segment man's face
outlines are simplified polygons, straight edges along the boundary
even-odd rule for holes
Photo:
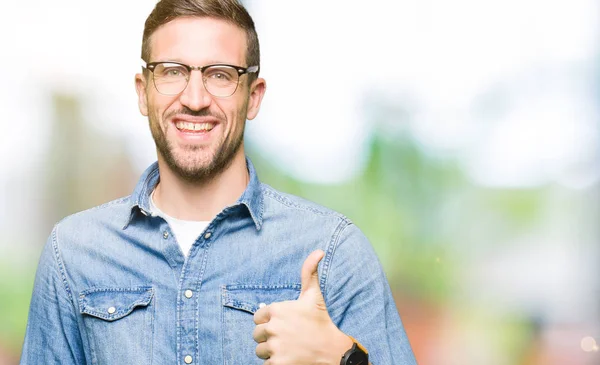
[[[265,81],[259,78],[248,86],[248,75],[241,76],[239,86],[233,95],[225,98],[214,97],[205,89],[200,71],[192,71],[189,82],[185,90],[174,96],[161,95],[154,86],[151,73],[146,80],[142,74],[135,75],[140,111],[149,118],[150,128],[157,147],[158,159],[177,175],[190,182],[206,181],[224,170],[236,156],[243,155],[243,135],[246,119],[253,119],[258,112],[265,89]],[[158,28],[150,38],[151,54],[149,62],[170,61],[179,62],[193,66],[201,66],[220,63],[246,67],[246,54],[247,45],[245,32],[239,27],[224,21],[206,17],[187,17],[176,19]]]

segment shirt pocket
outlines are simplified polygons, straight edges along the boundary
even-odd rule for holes
[[[81,292],[79,296],[80,310],[86,330],[93,364],[104,365],[120,364],[141,365],[147,365],[152,363],[152,351],[154,312],[152,301],[154,297],[153,287],[141,286],[130,288],[92,288]]]
[[[225,365],[254,364],[261,365],[265,362],[257,357],[255,351],[257,343],[253,339],[252,335],[255,327],[253,316],[261,303],[268,304],[290,300],[295,300],[300,296],[301,284],[285,284],[283,285],[228,285],[222,287],[222,309],[223,357]]]

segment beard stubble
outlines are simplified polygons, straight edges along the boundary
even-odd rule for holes
[[[149,115],[149,126],[159,154],[161,155],[168,166],[177,176],[190,183],[196,184],[206,182],[210,180],[229,167],[241,147],[243,139],[245,126],[245,121],[236,121],[233,123],[242,123],[242,126],[233,126],[235,132],[236,127],[242,129],[237,135],[231,135],[232,139],[226,139],[220,142],[211,156],[208,156],[208,163],[203,160],[210,152],[199,146],[184,146],[180,147],[188,158],[184,160],[184,156],[176,157],[173,151],[175,148],[172,143],[166,137],[165,133],[161,128],[157,115],[154,112]],[[219,121],[224,119],[222,116],[214,115],[207,109],[195,111],[183,106],[183,108],[166,114],[164,120],[168,120],[172,115],[184,114],[197,117],[206,116],[216,117]],[[247,104],[239,110],[238,115],[246,115]],[[175,128],[173,124],[169,126]]]

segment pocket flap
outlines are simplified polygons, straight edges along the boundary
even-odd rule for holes
[[[114,321],[124,317],[133,311],[137,307],[145,307],[151,302],[154,292],[153,287],[145,287],[123,288],[92,288],[81,292],[79,296],[80,312],[86,314],[109,321]]]
[[[295,300],[300,296],[301,284],[271,285],[240,285],[227,285],[222,287],[222,305],[228,307],[245,311],[253,314],[258,310],[261,303],[268,304],[290,300]]]

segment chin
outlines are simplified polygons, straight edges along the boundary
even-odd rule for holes
[[[208,166],[207,167],[201,166],[170,166],[172,171],[181,179],[190,183],[200,183],[205,182],[211,179],[216,175],[215,171]]]
[[[209,161],[192,161],[194,162],[186,161],[177,161],[176,164],[177,170],[184,171],[189,174],[202,174],[206,171],[213,170],[214,168],[214,159]]]

